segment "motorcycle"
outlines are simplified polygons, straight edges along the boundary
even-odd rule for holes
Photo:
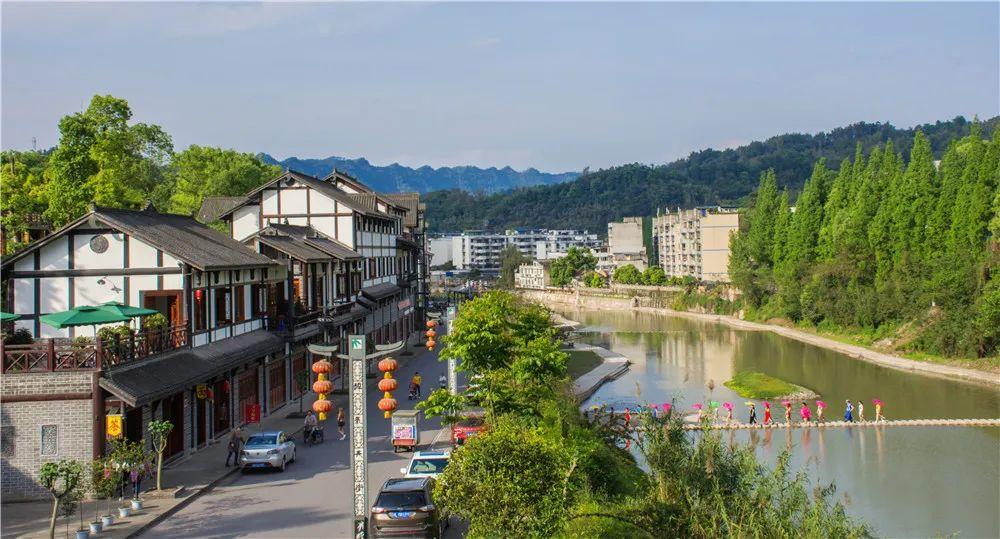
[[[305,445],[313,445],[323,443],[324,439],[323,426],[317,426],[310,429],[304,429],[303,436],[303,441]]]

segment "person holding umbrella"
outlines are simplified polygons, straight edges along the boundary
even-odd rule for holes
[[[845,401],[845,409],[844,420],[847,422],[853,422],[853,405],[849,399]]]
[[[722,406],[727,410],[726,423],[730,425],[733,421],[733,404],[730,402],[724,402]]]
[[[882,401],[879,399],[874,399],[873,403],[875,407],[875,415],[874,422],[880,422],[880,421],[884,422],[886,420],[882,414]]]
[[[790,425],[791,421],[792,413],[792,406],[790,400],[783,400],[782,403],[785,409],[785,417],[786,425]]]
[[[772,421],[770,402],[768,401],[764,401],[764,425],[771,425]]]
[[[823,421],[823,413],[826,406],[825,402],[821,400],[817,400],[816,402],[817,418],[817,422],[822,423]]]
[[[755,404],[751,401],[747,401],[745,404],[749,407],[749,425],[757,425],[756,418]]]
[[[807,405],[807,404],[804,400],[800,409],[800,415],[803,422],[809,423],[811,419],[811,412]]]

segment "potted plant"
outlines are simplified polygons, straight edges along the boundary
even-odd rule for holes
[[[95,522],[100,522],[102,530],[110,527],[113,523],[112,505],[114,496],[115,485],[118,481],[118,477],[114,472],[110,459],[98,459],[93,461],[91,479],[92,491],[95,497]],[[100,507],[100,502],[97,500],[105,500],[105,505],[106,511],[104,515],[99,515]]]

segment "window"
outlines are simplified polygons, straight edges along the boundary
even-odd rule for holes
[[[195,329],[197,331],[202,331],[208,329],[207,326],[208,316],[209,310],[207,294],[207,289],[198,289],[194,291],[194,307]]]
[[[4,426],[0,428],[0,456],[7,458],[12,458],[16,456],[15,445],[15,426]]]
[[[215,316],[216,326],[227,325],[232,322],[231,295],[229,288],[217,288],[214,290]]]
[[[40,452],[42,456],[54,456],[58,454],[58,425],[42,425],[40,431]]]
[[[240,322],[247,319],[245,307],[245,286],[240,285],[236,287],[236,310],[235,321]]]
[[[251,310],[250,317],[258,317],[262,312],[266,304],[264,295],[266,290],[265,285],[256,284],[251,286]]]

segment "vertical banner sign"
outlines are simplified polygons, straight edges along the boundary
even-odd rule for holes
[[[123,428],[123,416],[116,414],[112,415],[110,414],[106,416],[106,434],[108,438],[118,438],[122,436]]]
[[[362,335],[349,335],[350,383],[350,404],[351,464],[354,482],[354,511],[355,537],[366,537],[367,501],[367,462],[366,393],[365,389],[366,375],[366,337]]]
[[[261,408],[259,404],[253,404],[249,403],[244,405],[244,419],[245,423],[260,423],[260,418]]]
[[[447,361],[448,385],[449,392],[453,395],[458,395],[457,369],[457,361],[454,357],[450,357]],[[447,323],[447,333],[450,334],[454,320],[453,318],[448,318]]]

